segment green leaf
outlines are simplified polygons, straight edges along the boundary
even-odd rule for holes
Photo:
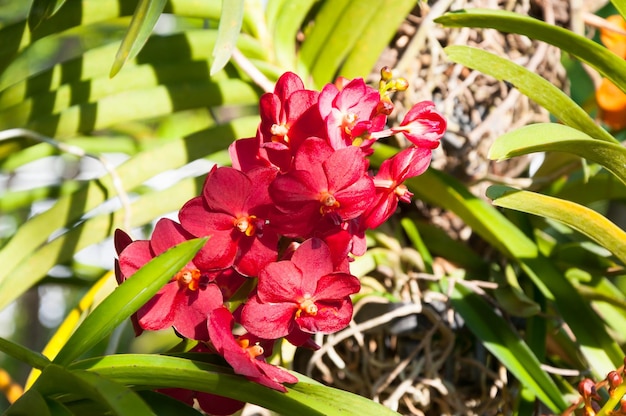
[[[59,262],[69,261],[77,250],[98,242],[110,235],[114,228],[123,226],[123,209],[113,214],[102,214],[92,218],[71,229],[84,213],[98,206],[117,193],[110,175],[96,180],[90,181],[75,192],[60,198],[52,208],[24,223],[13,237],[0,251],[0,303],[0,310],[22,294],[46,274],[49,269]],[[217,152],[224,149],[237,137],[247,137],[253,134],[258,122],[257,116],[238,119],[230,123],[217,126],[140,153],[116,169],[126,191],[130,191],[160,172],[182,166],[192,160],[212,154],[212,160],[219,161]],[[165,213],[179,209],[185,201],[197,195],[202,185],[191,179],[179,183],[165,190],[146,194],[132,204],[131,226],[140,226]],[[48,236],[63,228],[71,228],[68,232],[50,241]]]
[[[525,35],[532,39],[541,40],[575,56],[587,63],[603,75],[613,81],[622,91],[626,92],[626,62],[606,48],[591,40],[560,27],[548,24],[537,19],[508,11],[476,8],[449,13],[436,19],[435,22],[451,27],[469,27],[492,28],[505,32]]]
[[[346,57],[338,73],[342,76],[346,77],[350,79],[358,77],[366,78],[372,70],[374,66],[377,62],[381,54],[396,34],[400,25],[415,5],[415,0],[396,0],[392,1],[376,1],[378,8],[375,13],[370,19]]]
[[[41,369],[47,366],[50,362],[46,357],[39,353],[31,350],[21,345],[7,339],[0,337],[0,351],[32,367]]]
[[[524,94],[546,109],[562,122],[568,125],[586,133],[593,138],[613,143],[617,143],[616,139],[594,122],[586,112],[561,90],[540,76],[519,65],[491,53],[475,48],[463,46],[449,46],[444,49],[448,57],[451,61],[459,63],[492,76],[499,80],[505,80],[511,83]]]
[[[572,202],[528,191],[524,191],[506,186],[496,185],[488,187],[487,196],[493,200],[494,205],[557,220],[581,232],[617,256],[626,265],[626,233],[606,218],[593,210]]]
[[[611,2],[613,5],[618,11],[622,17],[626,19],[626,4],[624,1],[620,0],[611,0]]]
[[[95,373],[79,370],[71,371],[54,364],[46,368],[32,388],[43,395],[71,405],[71,402],[86,399],[94,401],[114,414],[119,416],[156,415],[148,405],[132,390],[112,380]]]
[[[44,416],[52,416],[52,415],[47,402],[39,392],[35,390],[28,390],[12,405],[3,413],[3,416],[27,416],[31,415]]]
[[[28,18],[28,24],[31,31],[36,30],[39,25],[45,20],[52,16],[62,7],[66,0],[34,0],[31,6]]]
[[[87,351],[110,333],[115,327],[128,318],[150,299],[184,266],[192,259],[195,254],[205,243],[207,239],[195,239],[180,244],[151,260],[121,285],[95,308],[85,319],[58,353],[53,362],[57,364],[66,365]]]
[[[367,0],[355,0],[351,1],[335,0],[331,2],[324,2],[315,20],[315,24],[303,43],[301,50],[302,63],[307,70],[311,74],[316,85],[320,87],[326,83],[333,81],[338,72],[341,65],[368,27],[371,20],[379,10],[387,4],[386,2]],[[368,72],[369,68],[363,68],[360,70]]]
[[[125,36],[115,57],[110,73],[112,79],[119,71],[127,60],[135,57],[139,52],[147,40],[163,10],[167,0],[139,0],[139,2]]]
[[[477,294],[472,292],[461,284],[454,284],[450,298],[455,310],[461,315],[470,329],[489,351],[519,380],[522,385],[529,389],[547,406],[554,412],[560,413],[568,406],[562,395],[552,379],[540,368],[540,363],[528,346],[500,315],[496,314],[491,306]],[[450,283],[446,282],[445,287]]]
[[[406,185],[415,197],[449,210],[456,214],[479,235],[495,248],[518,263],[546,298],[555,304],[562,316],[574,333],[581,350],[594,374],[601,377],[623,363],[623,351],[607,331],[603,321],[580,294],[551,261],[541,255],[536,244],[492,206],[471,193],[464,185],[445,173],[430,169],[422,175],[407,181]],[[377,143],[372,160],[373,166],[380,163],[398,150]]]
[[[123,384],[136,386],[140,388],[159,388],[176,387],[217,394],[258,405],[285,415],[317,416],[328,415],[348,416],[375,415],[396,415],[398,414],[379,404],[365,398],[341,390],[300,381],[296,384],[287,387],[287,393],[282,393],[249,381],[242,376],[234,375],[230,369],[202,362],[176,357],[134,354],[130,355],[118,355],[103,357],[76,362],[71,368],[92,371]]]
[[[279,63],[286,70],[294,71],[296,68],[297,35],[307,14],[310,10],[317,0],[279,1],[269,1],[266,11],[268,29],[272,35],[273,47],[275,55],[274,61]]]
[[[534,152],[555,151],[571,153],[602,165],[614,174],[626,185],[626,148],[618,144],[595,140],[579,130],[563,125],[552,123],[540,123],[519,128],[500,137],[495,141],[490,150],[488,156],[491,159],[501,160]]]
[[[214,47],[212,55],[214,59],[211,65],[210,74],[212,76],[225,67],[229,60],[236,46],[237,39],[240,33],[244,14],[244,0],[222,0],[222,12],[219,23],[217,40]]]

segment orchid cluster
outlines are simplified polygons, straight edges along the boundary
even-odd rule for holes
[[[311,335],[333,333],[347,326],[352,318],[351,296],[360,290],[360,281],[350,273],[350,259],[366,252],[365,231],[379,226],[395,212],[399,201],[409,202],[412,195],[402,182],[424,172],[446,128],[446,122],[430,101],[420,102],[408,111],[399,127],[386,128],[387,118],[393,109],[389,93],[407,88],[406,80],[392,79],[391,70],[381,70],[380,89],[371,88],[360,78],[349,80],[342,78],[318,91],[306,89],[301,79],[294,73],[286,73],[278,80],[274,92],[264,94],[260,100],[261,121],[255,137],[236,140],[229,149],[233,167],[214,167],[207,176],[201,195],[189,200],[179,211],[179,223],[165,218],[157,222],[150,240],[133,241],[124,231],[117,230],[115,241],[118,257],[116,275],[120,284],[155,256],[186,240],[199,237],[209,237],[208,242],[185,267],[132,317],[135,333],[173,327],[180,336],[199,341],[197,350],[222,356],[238,374],[275,390],[286,391],[283,383],[297,383],[296,376],[267,362],[275,342],[283,338],[296,346],[318,348]],[[164,392],[191,404],[195,399],[203,410],[212,414],[231,414],[244,404],[205,393],[168,389]],[[368,158],[377,139],[402,133],[413,144],[382,163],[375,175],[370,171]],[[244,290],[244,302],[236,302],[234,296],[240,297]]]

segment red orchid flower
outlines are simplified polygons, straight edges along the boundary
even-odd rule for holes
[[[387,220],[395,211],[398,205],[398,200],[409,204],[412,194],[403,183],[407,179],[420,175],[427,169],[430,163],[432,152],[430,148],[425,148],[412,146],[398,153],[391,158],[383,161],[378,172],[374,178],[374,183],[376,187],[376,195],[368,210],[363,216],[365,226],[372,229],[377,227]]]
[[[334,270],[330,250],[322,240],[314,238],[305,241],[294,253],[290,260],[271,263],[261,271],[256,292],[244,306],[241,315],[241,323],[251,333],[262,338],[274,339],[286,336],[296,330],[309,333],[332,333],[347,326],[352,316],[352,303],[349,295],[356,293],[360,290],[360,281],[350,274]]]
[[[273,165],[283,172],[289,169],[294,155],[302,141],[311,136],[325,137],[325,128],[317,107],[319,92],[305,89],[302,81],[295,73],[287,72],[278,79],[273,93],[266,93],[261,97],[259,105],[261,120],[255,138],[234,141],[229,150],[234,167],[246,171],[254,167]]]
[[[333,149],[340,149],[353,145],[369,147],[374,142],[368,138],[370,133],[383,129],[387,116],[377,111],[381,98],[379,92],[366,84],[361,77],[348,82],[343,78],[339,78],[336,84],[327,84],[322,90],[319,97],[319,111],[326,125],[329,143]]]
[[[209,274],[197,266],[194,258],[182,269],[151,299],[136,312],[137,323],[142,329],[151,330],[160,330],[173,326],[182,335],[188,338],[200,340],[208,339],[206,324],[207,315],[211,310],[221,306],[223,302],[222,295],[218,286],[210,282]],[[119,271],[118,282],[123,282],[150,260],[170,248],[193,237],[188,233],[177,223],[168,219],[161,219],[156,225],[151,240],[141,240],[130,243],[119,253]]]
[[[372,180],[367,174],[368,163],[359,149],[353,146],[334,151],[323,139],[309,138],[303,142],[294,159],[294,169],[283,175],[279,175],[270,185],[270,195],[276,207],[282,213],[274,222],[283,235],[291,237],[308,237],[316,227],[320,220],[326,219],[337,225],[344,221],[358,217],[367,209],[375,192]]]
[[[232,267],[244,276],[256,276],[260,268],[277,259],[278,241],[279,236],[269,224],[268,219],[273,208],[267,190],[277,172],[270,168],[257,168],[245,173],[229,167],[220,167],[212,170],[207,177],[203,190],[202,196],[194,198],[186,203],[179,212],[179,218],[183,227],[195,237],[210,236],[210,241],[197,255],[199,264],[208,269],[220,269]]]
[[[436,111],[435,104],[430,101],[423,101],[413,106],[406,115],[400,125],[401,126],[391,128],[392,133],[403,133],[407,139],[417,146],[433,149],[439,146],[439,140],[446,131],[447,123],[444,117]]]
[[[210,312],[208,322],[208,330],[212,344],[220,355],[231,365],[236,373],[244,376],[250,380],[281,392],[287,392],[282,383],[296,383],[298,379],[286,371],[264,361],[263,349],[252,337],[244,336],[235,337],[232,333],[234,322],[233,316],[227,308],[221,307]]]

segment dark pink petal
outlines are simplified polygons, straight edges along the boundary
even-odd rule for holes
[[[334,154],[334,150],[330,146],[325,140],[315,137],[310,137],[302,143],[295,156],[294,161],[294,169],[310,172],[313,177],[323,176],[322,164]],[[327,185],[325,183],[321,183],[322,187]]]
[[[131,243],[123,250],[119,257],[119,264],[121,272],[125,278],[129,277],[152,259],[154,255],[150,248],[150,243],[146,240],[139,240]]]
[[[253,214],[258,214],[258,209],[255,210],[255,208],[263,207],[272,203],[269,193],[269,186],[276,177],[278,172],[276,169],[270,168],[256,168],[246,173],[249,180],[252,185],[252,189],[245,195],[244,209],[244,213]]]
[[[175,301],[179,290],[178,282],[174,281],[167,284],[153,297],[143,306],[137,312],[138,322],[141,327],[148,330],[160,330],[168,328],[172,326],[176,315]]]
[[[262,373],[254,361],[246,351],[244,351],[232,334],[232,328],[234,324],[234,320],[231,313],[224,307],[220,307],[210,312],[208,316],[208,330],[211,341],[217,352],[225,358],[228,363],[232,366],[236,373],[249,377],[262,377]]]
[[[296,319],[297,324],[304,332],[319,333],[334,333],[346,327],[352,318],[353,308],[350,298],[329,302],[315,302],[318,307],[317,315],[313,316],[303,314],[301,317]]]
[[[337,272],[337,273],[328,274],[320,278],[317,284],[317,288],[315,292],[315,296],[316,302],[328,299],[335,299],[346,298],[350,295],[359,292],[360,288],[360,282],[356,277],[350,274]]]
[[[235,270],[245,276],[258,276],[260,270],[271,262],[275,262],[277,258],[279,236],[274,230],[270,230],[266,228],[262,236],[257,238],[251,237],[242,237],[239,241],[239,249],[234,261],[234,266]]]
[[[313,238],[305,241],[300,245],[293,255],[291,261],[302,273],[302,281],[299,289],[301,294],[307,293],[311,294],[315,293],[318,286],[318,280],[323,276],[333,272],[333,266],[331,254],[329,247],[321,239]]]
[[[318,196],[321,189],[327,188],[325,181],[325,177],[314,177],[309,172],[302,170],[296,170],[277,177],[270,186],[270,196],[278,209],[285,212],[295,212],[311,208],[304,208],[302,204],[314,202],[313,211],[319,208]]]
[[[360,149],[354,146],[338,150],[332,153],[328,159],[323,162],[323,167],[325,175],[328,179],[328,189],[332,192],[340,190],[352,185],[366,174],[368,163]]]
[[[264,376],[258,379],[253,379],[253,381],[279,391],[286,392],[285,387],[280,383],[285,383],[294,384],[298,382],[297,378],[285,370],[281,368],[262,361],[257,360],[258,365],[263,372]]]
[[[291,332],[294,316],[297,310],[297,305],[293,303],[260,303],[257,296],[252,296],[244,306],[241,313],[241,323],[245,329],[256,336],[266,339],[277,339],[285,336]]]
[[[163,389],[158,389],[155,391],[166,395],[184,403],[188,404],[189,406],[193,406],[195,393],[194,391],[185,389],[177,388],[167,388]]]
[[[303,277],[303,272],[295,265],[290,261],[282,261],[271,263],[261,270],[257,287],[257,295],[262,303],[293,303],[296,297],[302,295]]]
[[[333,104],[335,99],[339,93],[338,88],[333,84],[326,84],[321,91],[318,100],[318,104],[320,115],[324,120],[330,114],[334,106]]]
[[[120,229],[116,229],[114,235],[114,245],[116,252],[118,255],[133,241],[129,234],[124,231]]]
[[[233,239],[233,235],[241,233],[234,231],[227,231],[225,232],[214,232],[204,246],[196,255],[194,259],[194,264],[202,269],[210,270],[214,270],[227,268],[233,265],[238,250],[237,241]]]
[[[216,349],[226,360],[233,368],[236,373],[241,374],[253,381],[282,392],[287,391],[281,383],[285,382],[290,383],[296,383],[298,379],[284,370],[266,363],[259,358],[261,357],[254,358],[237,342],[231,332],[234,324],[234,320],[232,314],[224,307],[220,307],[210,313],[208,321],[208,329],[211,340]]]
[[[389,174],[388,178],[395,180],[398,184],[403,182],[407,179],[421,175],[429,166],[432,155],[431,149],[427,148],[421,148],[413,146],[403,150],[381,164],[381,170],[386,169],[387,164],[389,167]]]
[[[236,216],[244,214],[244,203],[245,199],[250,193],[252,189],[252,183],[245,173],[229,167],[220,167],[210,172],[204,185],[203,190],[203,197],[210,211],[229,213]]]
[[[255,137],[250,138],[240,139],[233,142],[229,147],[229,153],[233,168],[246,172],[254,167],[265,166],[269,166],[270,164],[267,157],[260,147],[260,143],[259,138]]]
[[[195,291],[183,290],[179,290],[175,299],[173,307],[176,309],[173,325],[179,333],[187,338],[198,340],[208,341],[209,340],[206,322],[208,314],[213,310],[222,306],[223,302],[221,291],[215,284],[208,284],[207,288],[201,288]]]
[[[297,91],[305,89],[303,82],[298,75],[292,72],[285,72],[277,81],[275,87],[274,92],[281,100],[285,100]]]
[[[386,189],[377,190],[376,195],[368,211],[364,215],[364,223],[367,228],[372,229],[376,228],[389,219],[389,217],[396,211],[398,204],[398,198],[393,191]]]
[[[233,229],[234,225],[234,217],[230,214],[221,212],[217,213],[210,212],[204,202],[202,197],[195,197],[185,203],[179,212],[179,221],[184,229],[196,237],[202,237],[212,235],[213,230],[227,231]]]
[[[179,224],[167,218],[162,218],[156,223],[150,242],[150,246],[154,254],[158,255],[175,246],[194,237],[189,233]]]
[[[208,414],[216,416],[222,416],[231,415],[243,408],[245,403],[237,400],[204,392],[195,392],[195,398],[197,399],[199,407]]]
[[[334,196],[338,202],[339,200],[340,206],[336,211],[344,221],[356,218],[362,214],[369,206],[375,194],[375,187],[372,179],[368,176],[364,176],[349,186],[334,193]]]
[[[437,112],[434,103],[429,101],[423,101],[413,106],[406,115],[399,128],[391,128],[395,132],[402,132],[408,140],[420,147],[435,148],[439,145],[439,140],[446,131],[447,124],[445,119],[441,114]]]

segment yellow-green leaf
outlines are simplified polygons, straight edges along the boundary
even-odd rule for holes
[[[606,218],[593,210],[572,202],[528,191],[524,191],[501,185],[495,185],[488,188],[487,196],[493,200],[494,205],[512,209],[557,220],[583,233],[617,256],[622,262],[626,263],[626,233]]]

